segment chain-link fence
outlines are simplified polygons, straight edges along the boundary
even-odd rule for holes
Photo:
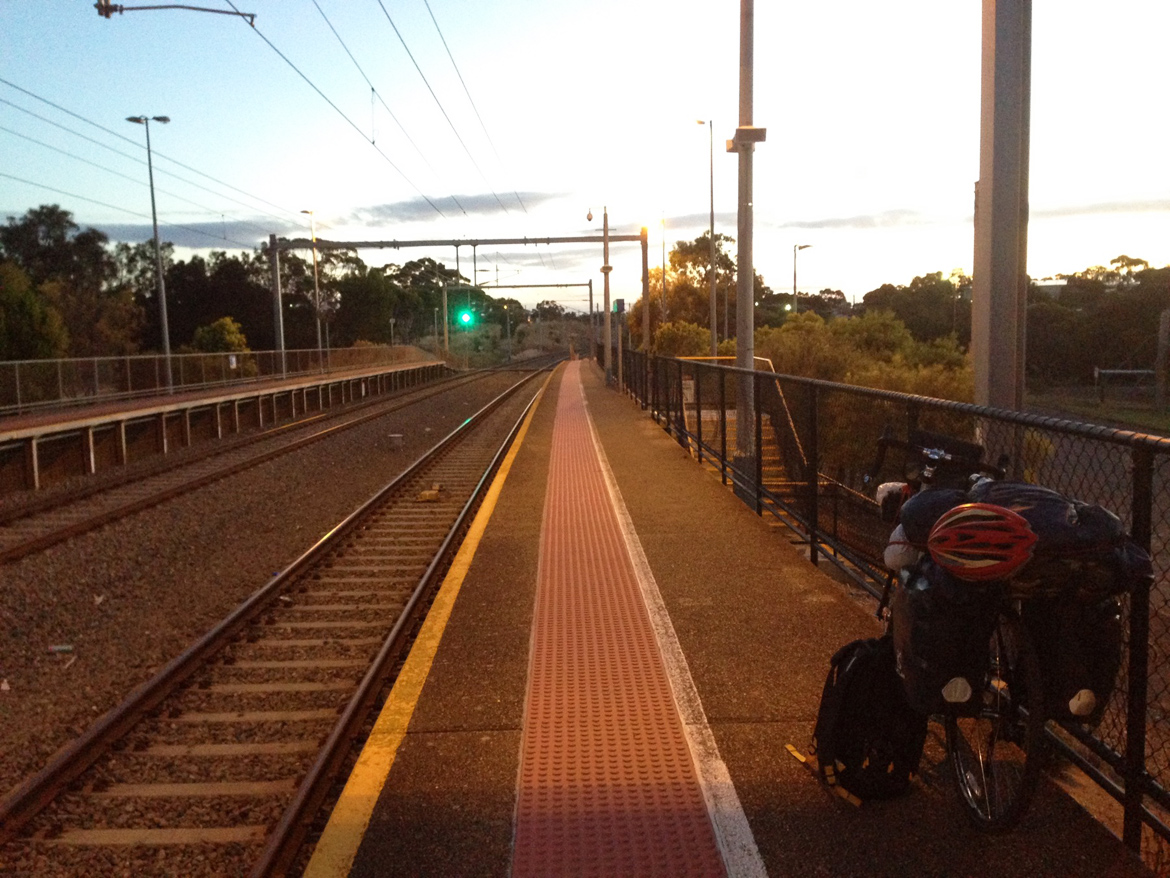
[[[1170,721],[1170,501],[1166,490],[1170,472],[1170,439],[1051,418],[688,360],[649,357],[639,351],[626,351],[622,367],[625,387],[681,445],[718,469],[724,482],[759,513],[773,514],[806,539],[812,560],[827,559],[846,571],[877,597],[890,574],[881,561],[891,531],[871,495],[872,486],[885,480],[902,480],[909,462],[894,454],[877,457],[878,439],[885,433],[906,441],[914,431],[929,431],[980,445],[985,463],[1002,465],[1009,479],[1042,485],[1082,502],[1099,505],[1118,514],[1134,541],[1150,552],[1155,570],[1152,585],[1141,584],[1123,601],[1124,653],[1118,684],[1099,724],[1089,728],[1073,722],[1050,727],[1050,737],[1057,748],[1125,806],[1125,843],[1138,850],[1143,823],[1170,840]]]

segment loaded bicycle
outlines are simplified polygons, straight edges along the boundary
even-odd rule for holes
[[[981,830],[995,832],[1011,829],[1029,808],[1043,767],[1047,720],[1093,724],[1100,721],[1112,691],[1121,660],[1121,595],[1152,572],[1148,555],[1128,538],[1119,519],[1101,507],[1077,502],[1045,487],[1003,480],[1006,460],[987,465],[980,445],[918,430],[903,440],[886,433],[881,439],[867,483],[875,484],[890,448],[904,453],[902,479],[875,486],[884,521],[895,525],[885,552],[884,563],[893,572],[878,615],[886,615],[898,676],[911,709],[942,720],[949,763],[968,817]]]

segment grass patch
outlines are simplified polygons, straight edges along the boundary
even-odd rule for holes
[[[1096,389],[1091,387],[1054,388],[1041,392],[1027,392],[1026,403],[1028,408],[1048,414],[1060,415],[1076,420],[1138,431],[1158,433],[1170,436],[1170,412],[1159,412],[1154,410],[1152,399],[1153,392],[1151,388],[1144,395],[1146,399],[1139,398],[1131,391],[1128,398],[1107,398],[1102,402],[1098,398]],[[1111,393],[1122,392],[1111,389]]]

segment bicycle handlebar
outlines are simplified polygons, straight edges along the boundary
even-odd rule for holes
[[[934,439],[943,440],[950,439],[951,443],[967,445],[969,450],[977,453],[970,455],[948,451],[941,441],[933,445],[929,445],[897,438],[887,426],[877,443],[877,450],[871,470],[863,477],[863,482],[868,488],[876,479],[884,463],[887,449],[891,447],[911,452],[920,462],[947,465],[961,465],[971,471],[987,474],[999,480],[1005,477],[1006,457],[1001,459],[999,465],[985,464],[981,459],[982,449],[978,446],[948,437],[916,431],[915,435],[921,439]]]

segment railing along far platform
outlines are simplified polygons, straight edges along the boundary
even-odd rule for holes
[[[0,361],[0,415],[57,407],[148,396],[266,380],[424,361],[417,348],[371,346],[354,348],[171,354],[170,387],[167,381],[167,357],[155,354],[95,358]]]

